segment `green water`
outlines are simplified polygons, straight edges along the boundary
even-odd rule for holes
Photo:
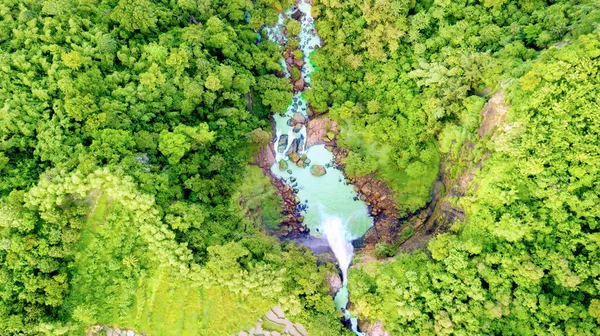
[[[292,175],[285,171],[281,171],[277,162],[271,169],[273,174],[285,180],[287,184],[298,190],[297,195],[301,204],[307,205],[307,210],[300,212],[304,217],[304,223],[310,230],[311,234],[319,236],[322,231],[321,226],[326,216],[337,217],[341,219],[345,227],[345,239],[349,241],[359,238],[372,226],[372,219],[369,215],[367,205],[358,198],[358,194],[354,191],[353,186],[345,182],[342,171],[328,166],[333,163],[333,154],[326,149],[324,145],[317,145],[309,148],[306,152],[307,157],[311,160],[311,164],[318,164],[326,166],[326,174],[318,177],[311,175],[309,167],[301,168],[288,160],[288,165]],[[296,182],[291,182],[293,177]]]
[[[308,106],[302,91],[296,93],[286,111],[273,116],[276,128],[274,143],[276,162],[271,168],[272,173],[293,188],[298,201],[297,212],[304,217],[304,224],[314,236],[326,236],[329,246],[337,258],[342,275],[343,287],[339,290],[334,299],[335,307],[342,312],[349,322],[354,333],[358,336],[365,336],[357,328],[357,319],[346,309],[349,299],[347,283],[347,270],[350,265],[353,253],[353,249],[350,242],[363,236],[374,223],[369,214],[367,205],[360,200],[352,185],[346,183],[342,171],[334,167],[334,155],[323,145],[316,145],[305,149],[307,135],[306,122],[296,133],[291,126],[291,120],[297,112],[308,119]],[[309,57],[314,50],[321,47],[321,40],[316,31],[311,11],[312,6],[304,0],[297,0],[297,9],[304,14],[301,20],[302,30],[298,37],[300,44],[299,49],[303,51],[304,63],[302,70],[302,78],[310,85],[311,75],[316,69]],[[265,30],[269,39],[284,46],[288,38],[283,33],[285,27],[284,20],[293,14],[294,8],[280,14],[278,22],[272,27],[266,27]],[[294,139],[300,142],[298,149],[298,155],[305,154],[311,163],[302,169],[288,159],[287,153]],[[326,173],[321,176],[313,176],[310,171],[310,165],[321,165],[326,167]],[[288,168],[280,171],[279,160],[286,160]],[[284,60],[282,64],[284,74],[287,78],[291,77]]]

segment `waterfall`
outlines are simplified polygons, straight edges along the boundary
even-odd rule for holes
[[[324,221],[322,229],[331,249],[336,257],[337,258],[339,267],[342,273],[342,282],[345,287],[347,284],[347,272],[350,265],[353,254],[353,247],[351,243],[346,240],[346,234],[344,226],[340,218],[336,217],[326,217]]]
[[[333,167],[334,158],[332,153],[325,148],[324,144],[307,146],[308,134],[305,120],[299,130],[292,122],[297,113],[309,120],[308,104],[303,96],[303,89],[295,93],[290,104],[285,112],[273,114],[276,131],[274,146],[276,161],[271,168],[272,174],[283,180],[287,185],[291,186],[303,213],[304,225],[324,243],[325,239],[336,257],[342,276],[342,286],[334,298],[335,307],[342,312],[356,335],[365,336],[358,331],[357,319],[346,309],[349,301],[348,284],[348,272],[354,252],[351,241],[363,235],[373,223],[365,203],[360,200],[351,185],[344,182],[343,172]],[[310,87],[312,73],[316,70],[310,60],[311,53],[322,46],[322,42],[316,30],[312,9],[312,0],[295,0],[297,5],[279,14],[276,25],[264,27],[268,39],[284,47],[288,38],[285,33],[285,20],[297,14],[301,24],[301,31],[298,36],[299,45],[298,49],[302,51],[303,59],[301,74],[306,86]],[[288,168],[284,171],[279,168],[279,160],[289,161],[288,152],[296,138],[298,139],[296,153],[306,155],[301,165],[295,162],[289,162]],[[305,163],[327,167],[326,174],[317,176],[312,175],[309,168]],[[287,62],[281,57],[280,62],[286,78],[291,79],[291,74],[287,67]],[[283,146],[283,136],[288,142]]]
[[[338,265],[342,274],[342,286],[334,298],[336,308],[341,310],[344,314],[345,318],[350,322],[351,329],[356,335],[363,336],[366,335],[358,330],[358,325],[357,318],[351,315],[347,309],[347,305],[349,300],[348,281],[348,276],[347,272],[351,262],[353,254],[353,246],[347,239],[345,226],[340,218],[336,217],[325,217],[322,227],[322,231],[326,238],[330,248],[338,261]]]

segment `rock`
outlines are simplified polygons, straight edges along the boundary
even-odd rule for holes
[[[483,117],[479,128],[478,133],[480,137],[484,137],[491,132],[494,128],[499,126],[504,123],[506,119],[506,115],[508,111],[508,107],[506,104],[504,91],[501,90],[494,94],[488,101],[480,113]]]
[[[292,123],[295,124],[301,123],[302,124],[306,122],[306,118],[300,113],[295,113],[293,117],[292,118]]]
[[[339,290],[343,286],[342,281],[340,276],[337,272],[335,273],[334,274],[333,272],[328,274],[326,278],[328,283],[329,291],[329,293],[333,298]]]
[[[285,60],[286,64],[288,65],[292,65],[294,62],[293,58],[291,56],[287,56]]]
[[[127,336],[135,336],[135,334],[132,330],[128,330],[126,333]]]
[[[113,336],[113,330],[110,328],[107,327],[105,328],[106,336]]]
[[[304,61],[301,59],[295,59],[294,61],[294,65],[300,68],[304,65]]]
[[[286,154],[288,156],[289,156],[293,153],[297,153],[300,146],[300,139],[297,139],[297,138],[293,140]]]
[[[295,125],[294,125],[293,130],[296,134],[297,133],[302,129],[303,125],[299,123]]]
[[[284,171],[288,169],[288,163],[283,159],[279,161],[279,169],[282,171]]]
[[[297,91],[302,91],[304,89],[305,83],[304,79],[299,79],[295,82],[294,83],[294,89]]]
[[[298,160],[296,163],[298,167],[303,168],[305,166],[305,162],[302,160]]]
[[[299,155],[295,152],[292,152],[289,156],[289,158],[292,162],[297,163],[300,159]]]
[[[246,331],[242,331],[240,332],[239,332],[238,336],[248,336],[248,333],[244,332]]]
[[[309,119],[307,126],[307,139],[306,144],[307,148],[319,144],[325,144],[325,137],[328,132],[337,132],[338,127],[336,122],[329,119],[325,117],[314,119]]]
[[[310,171],[313,176],[321,176],[326,174],[326,170],[324,166],[322,165],[313,165],[310,167]]]
[[[280,136],[278,148],[278,152],[281,153],[284,151],[287,146],[288,142],[288,135],[286,134],[284,134]]]
[[[372,323],[365,322],[359,321],[359,326],[360,330],[366,334],[368,336],[390,336],[390,333],[386,331],[384,327],[383,322],[379,321]]]

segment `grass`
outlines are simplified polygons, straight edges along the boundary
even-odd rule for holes
[[[87,220],[90,227],[95,228],[99,225],[103,224],[106,214],[110,210],[108,194],[104,192],[97,197],[95,204],[91,210]]]
[[[171,275],[165,269],[149,277],[142,278],[135,295],[135,302],[120,324],[124,326],[130,326],[139,331],[144,331],[153,335],[227,335],[252,328],[258,319],[277,303],[270,300],[265,300],[259,297],[237,295],[222,287],[217,286],[206,289],[188,280]]]

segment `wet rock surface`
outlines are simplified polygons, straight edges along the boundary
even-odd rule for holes
[[[366,202],[369,206],[370,213],[374,220],[374,225],[365,235],[362,241],[363,247],[368,250],[373,249],[378,242],[386,242],[392,244],[396,241],[402,228],[400,221],[399,209],[395,199],[393,191],[382,182],[377,179],[373,173],[365,176],[353,178],[347,178],[348,182],[353,184],[360,198]],[[342,167],[344,166],[344,161],[348,154],[346,150],[335,146],[333,150],[336,164]]]
[[[333,297],[335,297],[336,293],[341,289],[343,285],[342,280],[338,272],[334,273],[333,272],[329,274],[328,274],[326,278],[327,280],[329,290],[329,294]]]

